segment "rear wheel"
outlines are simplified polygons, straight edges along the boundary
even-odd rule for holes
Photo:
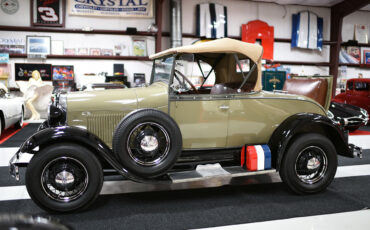
[[[52,211],[63,212],[68,212],[83,208],[93,203],[100,193],[103,181],[103,173],[101,165],[98,159],[87,149],[81,146],[70,143],[64,143],[50,146],[42,150],[32,158],[27,168],[26,177],[26,185],[28,192],[31,197],[41,208]]]
[[[290,146],[283,159],[280,170],[280,175],[283,181],[295,192],[301,194],[307,194],[319,192],[327,188],[334,178],[337,168],[337,156],[335,148],[331,141],[324,136],[317,134],[306,134],[297,138]]]

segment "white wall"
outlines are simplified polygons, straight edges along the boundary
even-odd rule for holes
[[[330,32],[330,8],[299,6],[292,5],[286,6],[282,6],[271,3],[266,3],[236,0],[214,0],[213,2],[223,4],[228,7],[228,33],[232,36],[240,36],[241,25],[251,20],[259,19],[265,21],[270,25],[274,26],[276,38],[291,38],[291,20],[292,14],[304,10],[310,10],[316,13],[324,19],[324,30],[323,32],[324,40],[330,40],[329,36]],[[89,72],[105,72],[112,73],[113,63],[121,63],[125,64],[125,71],[131,81],[135,72],[145,73],[148,81],[150,76],[151,62],[107,60],[98,60],[50,59],[45,62],[58,65],[63,64],[75,65],[76,78],[80,79],[84,78],[83,73]],[[71,16],[67,15],[66,22],[66,28],[81,28],[85,26],[89,26],[95,29],[101,29],[124,30],[128,27],[137,27],[138,30],[145,31],[150,24],[154,22],[154,18],[146,19],[139,19],[93,17]],[[52,36],[52,40],[64,40],[64,48],[88,47],[93,48],[111,48],[116,42],[121,42],[131,47],[130,36],[104,35],[70,34],[63,34],[53,33],[48,35]],[[329,62],[329,46],[323,46],[322,52],[298,49],[291,49],[290,43],[274,43],[274,59],[288,61]],[[20,7],[19,11],[13,15],[8,15],[0,11],[0,25],[25,26],[30,26],[30,18],[29,1],[19,1]],[[196,0],[183,0],[182,5],[182,11],[183,33],[195,33],[195,8],[196,4],[210,1]],[[349,39],[353,34],[353,24],[369,24],[370,20],[370,12],[358,11],[344,18],[343,25],[343,40]],[[292,73],[317,74],[329,74],[329,67],[302,66],[286,66],[291,68]],[[357,77],[358,73],[363,73],[364,77],[370,78],[370,71],[366,69],[348,67],[347,72],[347,78]],[[40,34],[46,34],[46,33],[12,32],[0,31],[0,37],[8,38],[17,37],[21,37],[25,38],[25,35]],[[164,1],[163,28],[164,31],[169,31],[169,0]],[[148,41],[148,54],[154,53],[154,37],[147,37]],[[164,37],[162,43],[163,49],[169,48],[170,44],[169,38]],[[24,59],[12,59],[10,63],[21,62],[33,62],[35,61]],[[187,38],[183,38],[183,45],[190,44],[196,39]]]

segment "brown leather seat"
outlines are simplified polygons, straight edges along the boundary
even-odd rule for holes
[[[324,107],[325,105],[327,93],[328,85],[328,83],[326,79],[314,78],[297,78],[293,79],[287,79],[284,84],[283,91],[286,91],[291,94],[303,95],[308,97],[316,101]]]

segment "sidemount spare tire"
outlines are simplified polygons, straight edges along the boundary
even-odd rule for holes
[[[172,168],[180,154],[182,149],[182,136],[179,128],[175,121],[170,116],[163,112],[152,109],[141,109],[130,114],[121,120],[116,129],[113,135],[113,151],[124,167],[130,172],[138,176],[146,178],[158,177]]]

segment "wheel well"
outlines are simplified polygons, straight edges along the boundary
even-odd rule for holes
[[[337,154],[342,150],[346,148],[347,148],[341,139],[341,138],[338,133],[329,126],[325,125],[317,124],[310,124],[304,126],[296,132],[294,136],[292,137],[287,146],[286,151],[294,141],[295,139],[304,134],[311,133],[321,134],[322,135],[326,137],[332,142],[336,149]]]
[[[112,168],[108,162],[102,157],[101,156],[98,151],[91,146],[87,145],[87,144],[71,140],[62,140],[64,141],[59,140],[57,141],[49,141],[39,146],[39,151],[48,146],[55,144],[59,144],[63,143],[66,144],[71,143],[73,144],[82,146],[88,149],[89,150],[97,157],[101,164],[103,168],[104,169],[108,168]]]
[[[0,116],[1,128],[4,129],[5,125],[5,120],[3,112],[0,110]]]

